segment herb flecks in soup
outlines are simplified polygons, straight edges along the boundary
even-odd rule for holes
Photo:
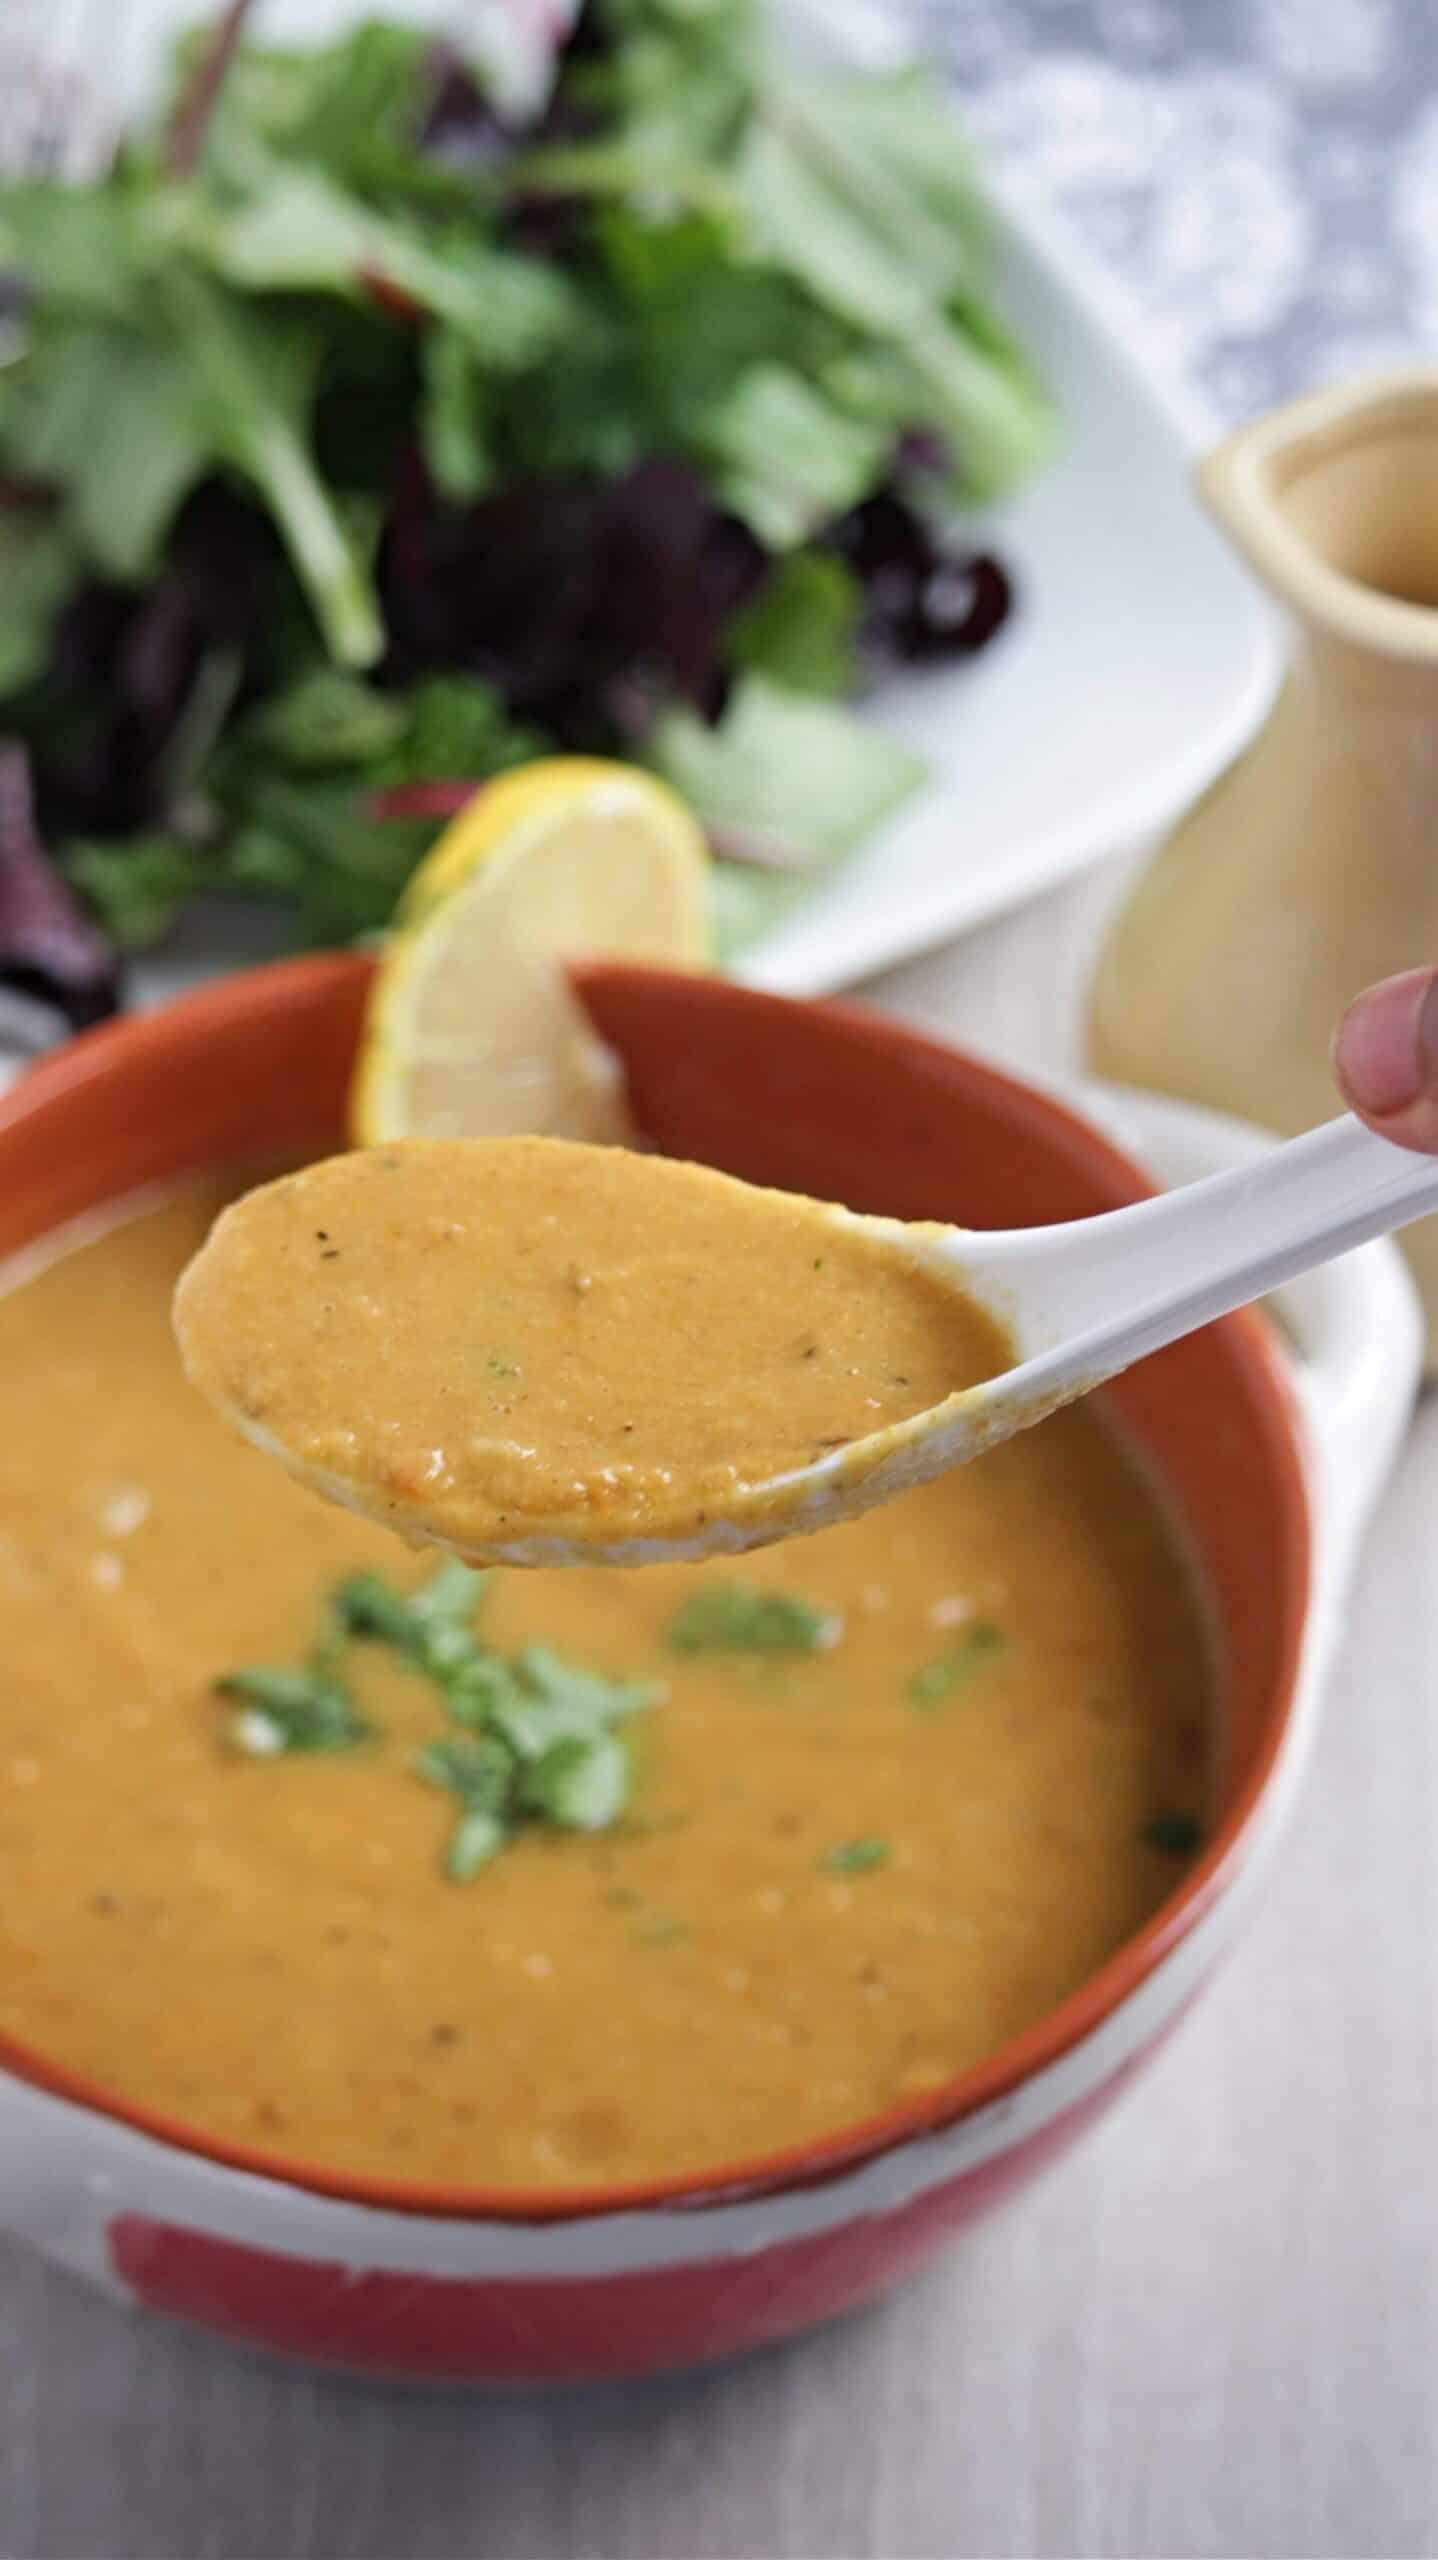
[[[466,1738],[433,1676],[448,1652],[431,1559],[408,1558],[384,1532],[314,1499],[227,1431],[183,1380],[168,1323],[171,1287],[224,1195],[216,1180],[74,1251],[0,1301],[7,1427],[0,1439],[0,2033],[141,2109],[266,2158],[383,2180],[550,2190],[701,2173],[842,2129],[973,2064],[1077,1987],[1170,1893],[1210,1811],[1209,1682],[1195,1602],[1149,1492],[1092,1410],[1066,1412],[948,1478],[812,1540],[725,1565],[496,1574],[459,1617],[506,1664],[536,1646],[595,1675],[664,1692],[614,1725],[631,1760],[627,1806],[602,1830],[528,1819],[491,1855],[463,1761],[415,1763]],[[231,1719],[281,1709],[284,1694],[216,1697],[216,1676],[249,1667],[337,1678],[365,1734],[331,1749],[236,1750]],[[311,1658],[336,1588],[347,1594],[343,1653]]]
[[[256,1666],[225,1674],[215,1685],[220,1696],[243,1702],[230,1727],[235,1746],[255,1756],[354,1747],[375,1734],[358,1713],[344,1657],[350,1639],[381,1640],[433,1686],[437,1716],[447,1726],[412,1758],[413,1770],[457,1797],[461,1810],[444,1859],[451,1879],[467,1882],[532,1820],[564,1830],[602,1831],[616,1823],[629,1801],[631,1760],[617,1724],[661,1694],[654,1685],[612,1679],[534,1643],[509,1659],[481,1641],[475,1622],[488,1578],[451,1559],[408,1596],[373,1571],[348,1577],[331,1595],[325,1628],[308,1661],[296,1666]]]
[[[822,1204],[737,1183],[705,1168],[620,1150],[536,1139],[413,1142],[334,1158],[249,1195],[223,1218],[177,1293],[176,1325],[188,1373],[227,1417],[317,1488],[403,1530],[476,1554],[536,1535],[606,1542],[700,1525],[730,1497],[915,1415],[1006,1365],[998,1329],[942,1282]]]

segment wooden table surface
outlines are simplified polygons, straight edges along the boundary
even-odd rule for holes
[[[1370,1541],[1314,1767],[1268,1895],[1226,1972],[1120,2109],[1039,2187],[904,2291],[813,2340],[690,2380],[490,2400],[335,2383],[277,2369],[111,2306],[16,2248],[0,2249],[0,2552],[5,2560],[551,2560],[929,2560],[1272,2555],[1272,2560],[1389,2560],[1438,2550],[1438,1409],[1421,1412]],[[870,990],[902,1013],[1018,1063],[1061,1065],[1068,1055],[1075,991],[1107,885],[1101,878],[1057,896]]]

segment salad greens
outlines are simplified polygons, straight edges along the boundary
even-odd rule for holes
[[[193,896],[223,890],[283,901],[303,940],[344,940],[382,928],[450,793],[557,744],[649,760],[693,799],[722,851],[760,862],[730,904],[734,932],[755,929],[806,864],[845,850],[914,788],[917,760],[851,705],[883,669],[983,647],[1008,610],[1004,573],[952,531],[953,506],[994,496],[1037,462],[1050,434],[1047,406],[994,306],[980,193],[940,92],[920,73],[797,78],[768,41],[759,0],[588,0],[554,54],[546,96],[521,115],[446,43],[377,19],[310,53],[243,45],[223,67],[207,30],[181,48],[173,102],[95,184],[0,184],[0,751],[24,759],[0,843],[0,975],[85,1020],[114,1000],[113,953],[152,941]],[[46,970],[67,925],[81,956]]]

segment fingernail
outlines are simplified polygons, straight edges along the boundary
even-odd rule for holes
[[[1340,1025],[1335,1044],[1335,1065],[1347,1095],[1362,1111],[1380,1118],[1402,1111],[1424,1093],[1438,1093],[1438,972],[1414,969],[1369,988],[1354,1001]]]

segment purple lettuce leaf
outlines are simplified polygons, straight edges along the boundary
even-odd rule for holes
[[[414,460],[392,512],[379,564],[379,583],[392,650],[385,674],[404,683],[426,671],[463,669],[496,685],[514,716],[539,721],[567,745],[640,740],[659,708],[679,699],[712,719],[722,705],[727,684],[726,636],[734,615],[761,587],[770,567],[764,550],[746,528],[716,504],[700,473],[684,462],[660,455],[607,482],[561,477],[511,482],[466,510],[445,504]]]
[[[28,753],[19,742],[0,740],[0,987],[56,1011],[73,1032],[104,1019],[119,1007],[121,988],[119,964],[112,946],[88,917],[52,867],[38,832]]]
[[[879,491],[832,525],[826,538],[856,579],[865,597],[858,638],[861,653],[875,674],[893,665],[917,665],[974,654],[988,645],[1008,616],[1013,601],[1011,581],[997,560],[960,540],[946,539],[892,487]]]

